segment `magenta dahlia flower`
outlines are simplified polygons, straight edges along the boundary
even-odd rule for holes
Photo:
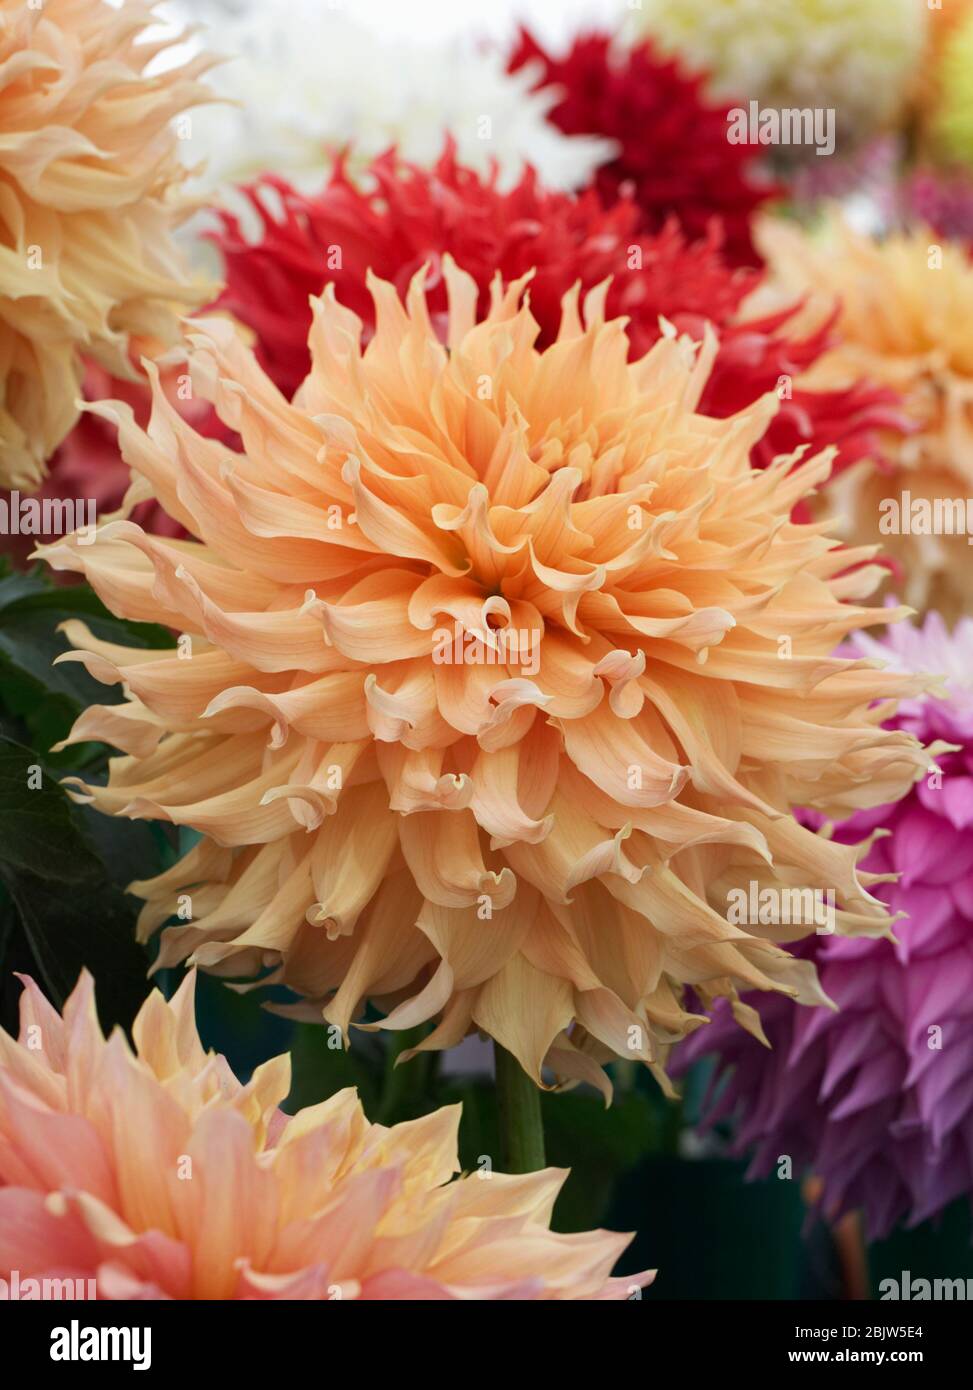
[[[795,1009],[789,1000],[761,996],[759,1010],[769,1049],[735,1026],[721,1003],[713,1022],[679,1048],[674,1070],[683,1071],[704,1054],[716,1054],[717,1066],[704,1106],[705,1127],[735,1116],[735,1152],[753,1154],[749,1177],[767,1177],[787,1155],[796,1175],[809,1170],[822,1180],[821,1208],[830,1217],[863,1208],[870,1240],[882,1237],[903,1220],[912,1225],[934,1216],[957,1197],[973,1194],[973,876],[973,619],[962,618],[951,636],[938,613],[929,614],[922,629],[898,624],[881,641],[859,635],[854,643],[857,654],[892,662],[897,669],[943,674],[946,682],[934,694],[904,701],[890,727],[904,728],[926,742],[944,741],[955,749],[939,753],[935,769],[900,802],[853,816],[834,830],[840,842],[858,841],[873,831],[882,831],[862,865],[863,871],[899,877],[872,889],[896,913],[906,914],[894,926],[896,941],[817,935],[793,948],[796,955],[815,959],[824,991],[837,1006]]]

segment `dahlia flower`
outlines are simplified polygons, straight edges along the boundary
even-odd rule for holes
[[[631,20],[639,33],[709,73],[712,95],[733,101],[757,100],[762,108],[834,108],[839,151],[900,122],[918,85],[930,16],[922,0],[777,0],[769,5],[766,0],[683,0],[677,5],[664,0],[644,0]]]
[[[893,912],[906,914],[895,928],[896,940],[818,938],[815,948],[798,947],[801,957],[816,959],[822,988],[838,1008],[797,1011],[754,997],[771,1050],[742,1035],[724,1011],[675,1054],[681,1069],[706,1052],[716,1054],[719,1066],[711,1090],[708,1124],[733,1114],[741,1120],[734,1147],[754,1154],[750,1176],[767,1176],[786,1153],[796,1170],[811,1169],[823,1183],[822,1204],[830,1216],[864,1207],[871,1239],[882,1238],[906,1217],[914,1224],[937,1214],[958,1196],[973,1194],[973,1084],[968,1063],[973,1040],[973,619],[963,618],[951,636],[938,614],[929,614],[920,630],[903,624],[879,642],[859,635],[855,653],[892,662],[894,669],[946,673],[944,692],[904,702],[892,725],[926,739],[941,738],[957,750],[939,756],[938,769],[899,803],[856,815],[836,828],[835,840],[847,844],[878,828],[891,838],[877,840],[864,866],[881,875],[902,875],[876,890]]]
[[[459,1105],[390,1128],[369,1123],[353,1089],[290,1116],[279,1109],[291,1086],[287,1054],[262,1063],[246,1086],[238,1081],[222,1056],[202,1049],[194,1021],[194,978],[189,974],[170,1002],[153,990],[134,1023],[134,1051],[120,1029],[104,1038],[95,1011],[93,980],[84,973],[59,1016],[31,979],[24,978],[19,1041],[0,1032],[0,1275],[9,1278],[91,1280],[101,1299],[621,1300],[653,1278],[649,1273],[612,1279],[609,1272],[630,1239],[603,1230],[566,1236],[548,1230],[553,1204],[567,1173],[554,1169],[518,1176],[479,1173],[456,1181]]]
[[[5,200],[0,311],[0,482],[13,488],[38,483],[46,461],[76,422],[83,353],[121,377],[130,376],[129,353],[133,346],[176,341],[179,313],[206,302],[213,288],[189,285],[171,233],[184,211],[178,193],[185,176],[171,120],[210,95],[197,80],[213,61],[202,54],[182,65],[148,75],[153,60],[172,43],[141,38],[155,20],[152,4],[131,0],[115,6],[103,0],[46,0],[42,7],[15,0],[0,0],[0,118],[4,130],[0,161]]]
[[[532,169],[508,192],[459,163],[452,141],[433,168],[427,170],[387,152],[369,167],[369,191],[360,190],[340,165],[320,192],[307,196],[272,174],[243,189],[260,232],[254,240],[235,213],[223,210],[214,239],[222,255],[226,288],[218,304],[253,333],[258,361],[289,400],[311,369],[306,337],[311,324],[310,300],[331,279],[338,299],[361,318],[370,337],[376,320],[366,281],[369,270],[392,282],[403,296],[412,276],[427,260],[433,268],[428,293],[432,321],[441,339],[446,331],[446,286],[440,270],[443,255],[450,254],[477,282],[481,312],[488,306],[490,283],[498,270],[508,284],[532,268],[531,311],[541,327],[540,346],[556,341],[563,295],[578,281],[584,291],[611,277],[606,306],[611,317],[627,316],[632,355],[640,357],[660,338],[660,317],[699,340],[708,320],[718,329],[719,349],[699,407],[701,413],[729,417],[784,381],[799,377],[828,344],[826,327],[797,342],[781,331],[787,315],[741,322],[741,305],[760,283],[758,272],[727,264],[715,229],[691,245],[672,221],[657,233],[639,232],[640,212],[628,190],[607,207],[593,188],[576,197],[543,189]],[[857,383],[838,392],[791,390],[753,450],[754,462],[762,466],[805,443],[815,450],[836,444],[841,467],[879,451],[879,432],[902,424],[893,392]]]
[[[963,247],[943,241],[928,229],[913,229],[878,240],[857,234],[834,217],[813,237],[794,224],[766,221],[757,237],[772,279],[768,298],[760,291],[750,305],[755,313],[764,313],[772,302],[790,305],[798,295],[808,298],[805,310],[786,324],[784,332],[806,333],[833,314],[835,303],[840,302],[836,343],[813,363],[797,384],[810,389],[839,390],[864,377],[899,393],[912,426],[911,434],[885,440],[882,471],[860,466],[847,471],[837,483],[837,504],[848,519],[847,536],[857,543],[880,543],[898,566],[897,582],[909,603],[920,609],[935,606],[950,619],[973,601],[968,553],[962,534],[936,534],[935,502],[957,498],[964,512],[973,486],[973,267]]]
[[[197,325],[189,358],[195,388],[241,436],[243,453],[197,435],[156,386],[152,421],[143,431],[122,403],[90,407],[119,425],[122,453],[134,472],[133,501],[152,493],[198,542],[167,542],[122,519],[103,525],[90,545],[71,538],[42,552],[55,568],[83,572],[112,611],[134,619],[151,617],[183,635],[171,651],[128,651],[70,623],[71,657],[104,683],[124,682],[127,703],[87,709],[70,738],[103,739],[122,750],[104,787],[69,778],[74,794],[108,813],[192,826],[204,837],[175,867],[131,889],[144,899],[143,936],[180,914],[161,939],[159,966],[186,959],[221,974],[286,984],[343,1031],[372,999],[392,1030],[437,1021],[422,1048],[447,1048],[476,1028],[498,1040],[539,1083],[542,1069],[606,1084],[597,1063],[617,1054],[659,1068],[667,1044],[699,1023],[680,998],[687,982],[709,997],[755,986],[817,1000],[813,973],[777,946],[793,929],[741,931],[706,899],[717,873],[835,885],[844,930],[885,931],[887,915],[855,868],[863,847],[838,847],[794,822],[789,807],[814,803],[832,815],[891,799],[909,787],[927,761],[910,735],[880,730],[884,698],[917,686],[829,656],[837,642],[875,617],[855,601],[877,582],[864,557],[789,519],[795,503],[827,477],[830,454],[753,470],[748,455],[779,404],[768,395],[725,422],[695,413],[716,346],[667,335],[632,365],[623,321],[605,321],[604,289],[566,296],[559,340],[541,352],[522,280],[496,290],[481,322],[476,282],[447,257],[448,350],[436,339],[420,271],[403,304],[391,283],[371,278],[378,328],[363,353],[361,320],[328,289],[314,305],[310,375],[288,404],[225,319]]]
[[[599,168],[594,182],[608,204],[614,201],[623,187],[631,185],[647,230],[657,230],[674,214],[692,240],[705,234],[713,217],[719,217],[724,228],[726,253],[735,264],[756,261],[748,224],[754,209],[778,190],[756,176],[753,149],[727,141],[727,107],[709,102],[702,93],[703,76],[685,71],[677,62],[660,57],[649,44],[640,44],[628,51],[618,48],[608,34],[593,33],[579,37],[563,58],[546,52],[530,33],[521,29],[520,40],[510,60],[511,71],[532,73],[538,88],[559,94],[549,118],[566,134],[596,133],[613,139],[618,154]]]
[[[219,94],[236,104],[211,108],[196,124],[192,154],[206,153],[208,186],[241,181],[271,168],[300,183],[317,184],[329,161],[346,152],[353,173],[394,143],[406,157],[429,164],[438,156],[447,132],[455,136],[465,162],[485,171],[495,159],[505,179],[515,180],[529,161],[552,187],[573,188],[587,184],[595,167],[613,151],[608,141],[588,136],[568,138],[547,119],[555,94],[532,92],[528,76],[507,74],[502,53],[474,45],[392,44],[317,0],[292,0],[285,6],[256,5],[213,23],[212,44],[233,59],[222,64],[212,79]]]

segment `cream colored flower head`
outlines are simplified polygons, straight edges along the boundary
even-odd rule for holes
[[[185,175],[173,121],[209,95],[198,79],[212,61],[202,55],[183,66],[157,72],[154,62],[173,40],[154,42],[144,32],[156,22],[152,4],[136,0],[45,0],[42,6],[19,0],[0,0],[0,378],[0,487],[33,487],[42,477],[45,463],[77,419],[83,355],[91,356],[117,376],[132,376],[131,349],[152,342],[171,344],[178,335],[178,314],[207,301],[211,287],[190,286],[171,236],[183,211],[178,194]]]
[[[160,541],[123,519],[102,525],[92,545],[70,539],[45,551],[52,566],[84,573],[115,613],[167,623],[180,637],[163,653],[106,645],[72,622],[73,658],[104,682],[124,682],[126,703],[88,709],[71,735],[120,747],[107,786],[73,785],[104,812],[194,827],[204,839],[161,878],[138,884],[144,936],[179,914],[164,933],[159,964],[190,960],[225,976],[267,976],[304,994],[317,1015],[346,1029],[372,999],[394,1029],[435,1021],[422,1047],[447,1048],[478,1028],[511,1050],[530,1074],[603,1080],[598,1063],[615,1055],[660,1066],[668,1044],[703,1022],[696,1003],[758,987],[817,1001],[813,970],[779,948],[815,925],[728,922],[727,895],[741,885],[834,889],[840,930],[886,931],[886,914],[855,869],[860,852],[800,827],[790,808],[810,805],[839,816],[901,795],[925,764],[912,737],[882,730],[883,698],[912,684],[829,654],[873,613],[855,603],[878,577],[814,526],[791,523],[793,506],[829,474],[829,455],[753,470],[749,452],[778,406],[770,395],[730,420],[704,418],[695,409],[717,346],[668,336],[633,364],[623,322],[604,320],[605,289],[566,296],[559,340],[540,352],[525,280],[496,290],[480,323],[475,282],[447,258],[448,340],[443,347],[428,316],[422,272],[402,302],[392,285],[373,279],[377,332],[363,351],[361,322],[327,290],[314,305],[311,375],[288,404],[225,321],[198,325],[190,352],[192,380],[244,442],[242,453],[194,433],[158,388],[147,432],[121,404],[92,407],[118,424],[136,499],[150,490],[198,541]]]

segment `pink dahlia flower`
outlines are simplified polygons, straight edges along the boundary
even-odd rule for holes
[[[900,624],[880,641],[858,634],[852,644],[854,654],[880,658],[900,670],[944,673],[942,692],[904,701],[890,726],[954,746],[938,756],[938,765],[900,802],[855,815],[836,828],[835,838],[844,844],[876,830],[883,831],[862,866],[871,872],[900,876],[874,890],[901,919],[894,928],[896,940],[819,936],[794,948],[795,955],[816,960],[823,990],[838,1007],[795,1010],[788,1001],[762,996],[758,1007],[770,1050],[733,1025],[728,1008],[678,1050],[676,1062],[682,1071],[703,1054],[716,1053],[719,1062],[705,1107],[707,1127],[733,1114],[739,1118],[734,1147],[754,1154],[749,1176],[766,1177],[787,1154],[798,1171],[810,1168],[823,1181],[822,1207],[830,1217],[863,1207],[870,1239],[880,1238],[905,1219],[913,1225],[935,1215],[957,1197],[973,1193],[973,883],[973,619],[963,618],[950,635],[938,613],[931,613],[921,629]]]
[[[623,1299],[652,1279],[651,1273],[612,1279],[609,1272],[630,1238],[603,1231],[561,1236],[548,1230],[552,1206],[566,1174],[552,1169],[520,1176],[481,1173],[456,1179],[458,1105],[392,1128],[369,1123],[352,1089],[290,1117],[277,1108],[290,1089],[290,1059],[283,1055],[260,1065],[247,1085],[239,1083],[222,1056],[204,1051],[195,1029],[192,974],[168,1003],[158,991],[149,995],[133,1025],[134,1051],[119,1029],[106,1040],[97,1021],[92,978],[84,974],[59,1016],[32,981],[25,978],[19,1042],[0,1031],[0,1277],[6,1280],[91,1280],[102,1299],[498,1300]]]

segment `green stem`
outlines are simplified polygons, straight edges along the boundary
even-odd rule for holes
[[[501,1148],[501,1170],[510,1173],[524,1173],[538,1170],[546,1166],[543,1129],[539,1089],[531,1078],[524,1072],[516,1058],[495,1041],[494,1046],[497,1100]]]
[[[402,1053],[419,1044],[429,1031],[427,1025],[421,1024],[413,1028],[396,1033],[390,1041],[386,1064],[379,1115],[380,1124],[390,1125],[406,1120],[417,1118],[428,1110],[433,1077],[432,1053],[421,1053],[409,1061],[400,1065],[395,1064]]]

